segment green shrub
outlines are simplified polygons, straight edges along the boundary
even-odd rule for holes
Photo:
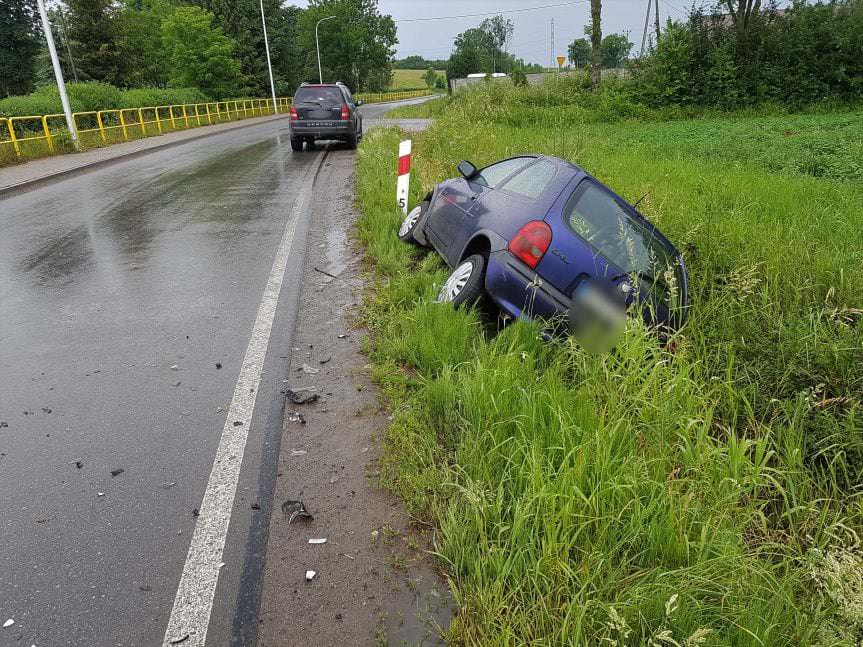
[[[189,103],[199,103],[212,100],[199,90],[194,88],[142,88],[123,91],[109,84],[96,82],[68,83],[66,87],[73,112],[80,112]],[[63,109],[56,85],[47,85],[28,95],[8,97],[0,100],[0,115],[8,117],[54,114],[62,113]]]

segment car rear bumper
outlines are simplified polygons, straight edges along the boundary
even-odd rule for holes
[[[318,122],[312,121],[305,123],[301,121],[292,122],[290,128],[292,136],[324,139],[331,138],[335,139],[348,138],[356,133],[355,125],[351,121],[341,122]]]
[[[570,298],[545,281],[531,268],[504,249],[490,254],[486,275],[486,290],[488,295],[506,312],[515,317],[551,319],[566,316],[569,308]]]

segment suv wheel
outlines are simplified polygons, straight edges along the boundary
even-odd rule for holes
[[[358,139],[359,139],[357,134],[354,134],[349,136],[347,140],[347,144],[350,149],[356,149],[358,145]]]
[[[303,150],[303,142],[300,138],[296,137],[291,137],[290,141],[292,150],[296,152],[299,152]]]
[[[464,305],[470,306],[475,304],[482,298],[484,290],[485,274],[487,262],[484,256],[477,254],[469,257],[456,267],[441,288],[438,299],[442,303],[452,303],[454,308],[457,309]]]

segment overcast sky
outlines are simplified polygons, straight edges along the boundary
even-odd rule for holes
[[[398,22],[411,19],[498,12],[551,5],[560,5],[568,0],[378,0],[381,13],[390,14],[397,21],[399,43],[397,49],[399,59],[415,53],[430,59],[444,59],[449,57],[454,37],[468,28],[476,26],[483,20],[483,16],[418,22]],[[555,54],[565,55],[568,43],[583,35],[583,27],[589,20],[590,7],[589,0],[581,0],[576,4],[548,8],[525,12],[504,14],[514,22],[515,29],[510,50],[527,61],[548,65],[551,58],[551,19],[555,21]],[[603,34],[630,31],[630,40],[640,47],[643,32],[647,0],[603,0]],[[659,0],[660,16],[663,23],[667,17],[683,18],[694,0]],[[303,6],[307,4],[305,0],[293,0],[292,4]]]

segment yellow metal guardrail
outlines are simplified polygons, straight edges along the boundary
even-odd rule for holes
[[[356,99],[360,99],[367,103],[378,103],[430,96],[433,92],[430,90],[413,90],[407,91],[381,93],[359,93],[354,95]]]
[[[272,99],[247,99],[227,101],[91,111],[72,113],[82,148],[101,146],[206,125],[274,114]],[[12,156],[18,160],[69,151],[71,143],[64,115],[60,114],[0,117],[0,166]],[[409,91],[373,94],[354,95],[368,104],[407,99],[430,95],[432,91]],[[291,98],[276,98],[279,113],[288,113],[291,103]]]

